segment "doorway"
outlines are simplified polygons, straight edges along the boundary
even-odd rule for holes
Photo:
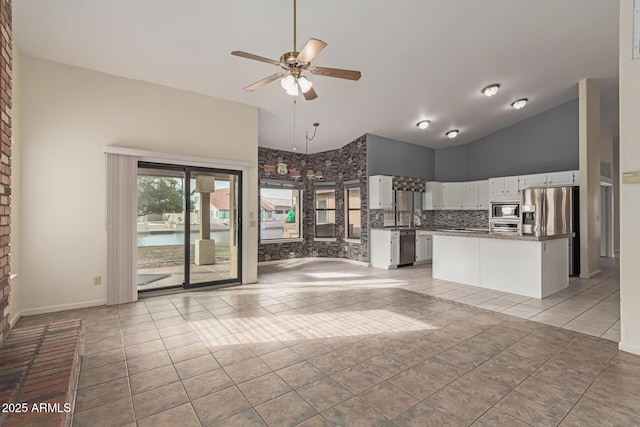
[[[600,199],[601,203],[601,240],[600,257],[614,257],[614,228],[613,217],[614,219],[613,210],[613,188],[611,184],[601,183],[601,195]]]
[[[241,175],[240,171],[138,162],[137,261],[138,292],[143,292],[175,288],[189,289],[197,287],[241,282],[241,229],[239,220],[242,216]]]

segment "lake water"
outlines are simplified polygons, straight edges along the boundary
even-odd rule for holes
[[[174,231],[176,232],[162,233],[156,233],[152,234],[148,233],[138,234],[137,239],[137,247],[146,246],[154,246],[177,245],[184,244],[184,231]],[[216,241],[218,243],[229,243],[229,230],[216,230],[211,232],[211,239]],[[190,232],[190,241],[193,245],[199,238],[199,231]]]

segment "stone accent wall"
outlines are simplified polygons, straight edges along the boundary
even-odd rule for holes
[[[10,265],[9,261],[10,245],[10,219],[11,171],[11,132],[12,84],[11,78],[12,72],[12,7],[11,0],[0,0],[0,47],[1,51],[0,58],[0,186],[0,342],[4,340],[10,330],[8,309],[10,289]]]
[[[324,257],[345,258],[368,263],[368,243],[367,210],[368,184],[366,168],[366,137],[362,136],[340,149],[308,155],[259,147],[258,152],[259,179],[269,178],[273,179],[296,180],[304,184],[303,207],[303,238],[302,242],[259,243],[258,252],[258,262],[307,257]],[[323,182],[336,182],[336,241],[314,241],[315,212],[314,207],[314,181],[306,178],[308,168],[323,171]],[[361,194],[361,215],[362,235],[359,243],[345,242],[345,219],[344,215],[345,203],[344,182],[359,179]],[[274,166],[280,163],[285,163],[289,169],[286,175],[265,171],[265,165]],[[294,178],[299,173],[300,178]]]

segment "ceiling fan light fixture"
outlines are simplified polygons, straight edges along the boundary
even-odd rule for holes
[[[496,95],[500,87],[500,84],[492,84],[482,89],[482,92],[485,96],[490,97]]]
[[[523,98],[515,101],[511,104],[512,107],[516,109],[521,109],[525,107],[528,101],[528,99],[527,98]]]
[[[290,88],[291,89],[286,89],[286,93],[289,95],[294,96],[298,96],[299,94],[299,90],[297,85],[295,85]]]
[[[450,139],[453,139],[457,137],[459,133],[459,130],[455,129],[453,130],[447,131],[445,135]]]
[[[307,79],[306,77],[302,76],[300,76],[297,80],[301,90],[304,93],[308,92],[311,88],[312,86],[312,82]]]
[[[430,121],[426,120],[421,120],[423,121],[419,121],[416,125],[419,129],[424,130],[425,130],[429,127],[430,123]]]
[[[296,86],[296,82],[294,77],[292,75],[288,75],[281,80],[281,85],[284,90],[288,93]]]

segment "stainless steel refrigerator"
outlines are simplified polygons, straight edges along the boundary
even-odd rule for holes
[[[551,187],[549,188],[534,188],[522,190],[521,195],[521,226],[523,235],[546,236],[568,234],[573,232],[573,192],[572,187]]]

